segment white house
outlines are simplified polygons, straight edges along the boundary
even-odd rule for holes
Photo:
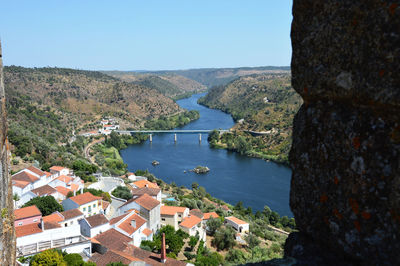
[[[160,228],[160,209],[161,207],[160,202],[147,194],[143,194],[143,195],[137,198],[133,198],[122,205],[119,209],[119,213],[122,214],[130,210],[137,210],[141,216],[147,220],[149,229],[154,233]]]
[[[206,234],[204,226],[202,223],[202,219],[194,215],[193,215],[184,219],[179,225],[179,226],[183,231],[187,232],[190,236],[194,236],[199,235],[200,239],[206,241]]]
[[[170,225],[174,227],[176,231],[177,230],[179,229],[179,224],[184,218],[188,217],[189,213],[189,209],[185,207],[169,206],[161,206],[160,210],[161,220],[161,225]]]
[[[239,233],[242,233],[249,232],[249,223],[248,223],[233,216],[228,216],[230,217],[225,217],[225,224],[229,225],[236,229]]]
[[[71,225],[68,230],[55,223],[48,223],[46,228],[45,222],[40,223],[36,223],[15,227],[16,235],[16,239],[17,257],[23,256],[32,255],[47,249],[54,248],[60,249],[69,253],[82,253],[91,254],[91,241],[80,234],[80,228],[79,224]]]
[[[142,240],[152,240],[153,232],[148,228],[148,224],[146,220],[134,211],[126,213],[110,220],[110,224],[112,228],[125,235],[133,239],[132,244],[138,247],[140,246]]]
[[[50,172],[54,177],[58,177],[62,175],[66,175],[66,176],[71,174],[72,172],[71,170],[65,167],[59,166],[53,166],[51,167],[50,168]]]
[[[84,218],[79,221],[81,227],[81,231],[82,235],[83,235],[90,238],[94,237],[97,235],[110,229],[110,223],[108,219],[102,214],[97,214],[92,216]]]
[[[59,212],[57,211],[48,216],[44,216],[43,219],[44,224],[45,228],[52,227],[68,227],[73,226],[80,223],[78,221],[84,218],[83,214],[80,210],[76,209],[67,210],[67,211]]]
[[[62,206],[63,206],[65,210],[78,209],[82,212],[85,217],[86,217],[101,213],[103,212],[102,202],[102,198],[93,195],[89,192],[85,192],[85,193],[75,196],[66,199],[62,201]]]

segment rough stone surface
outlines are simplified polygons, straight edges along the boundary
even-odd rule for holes
[[[301,235],[288,237],[285,254],[309,262],[314,255],[315,263],[343,258],[350,264],[400,265],[400,233],[400,118],[400,9],[398,1],[358,0],[331,1],[295,0],[293,5],[292,42],[293,51],[292,64],[292,85],[305,101],[294,120],[293,141],[290,159],[293,171],[291,187],[290,204]],[[332,259],[326,254],[336,254]]]
[[[9,173],[9,152],[7,138],[7,126],[6,111],[4,87],[1,43],[0,44],[0,265],[14,265],[16,252],[15,247],[15,234],[14,229],[13,206],[12,192],[11,177]]]

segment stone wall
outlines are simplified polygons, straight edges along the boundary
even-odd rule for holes
[[[9,151],[7,139],[7,129],[6,106],[4,88],[3,68],[2,61],[2,57],[1,42],[0,45],[0,213],[1,211],[0,220],[0,265],[14,265],[16,252],[15,247],[14,218],[13,217],[13,206],[12,191],[11,178],[9,172]]]
[[[293,142],[290,158],[293,171],[291,187],[290,204],[300,232],[291,235],[286,244],[285,255],[297,258],[305,264],[336,264],[340,258],[342,264],[400,264],[400,55],[400,9],[398,1],[359,0],[326,1],[304,0],[294,0],[291,38],[293,51],[292,62],[292,85],[305,101],[294,120]]]

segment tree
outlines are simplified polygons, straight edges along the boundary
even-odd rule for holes
[[[111,262],[113,263],[109,263],[105,266],[129,266],[121,262]]]
[[[225,257],[225,260],[231,262],[235,264],[244,264],[247,260],[246,254],[241,250],[237,249],[231,249],[227,254]]]
[[[239,136],[235,139],[234,144],[238,152],[242,155],[246,154],[246,153],[252,149],[251,144],[247,141],[245,137],[241,136]]]
[[[69,266],[80,266],[84,265],[84,262],[82,258],[79,254],[75,253],[71,253],[64,256],[64,260],[67,264]]]
[[[126,187],[120,186],[117,187],[117,188],[112,191],[112,195],[118,198],[122,198],[123,199],[128,200],[132,198],[132,195],[130,189]]]
[[[53,249],[49,249],[42,252],[36,255],[32,258],[30,262],[30,266],[40,266],[44,265],[55,266],[65,266],[67,265],[63,258],[62,254],[61,253]]]
[[[53,196],[45,196],[41,197],[37,197],[33,198],[22,206],[26,207],[34,205],[40,210],[43,216],[46,216],[51,214],[56,211],[62,212],[64,210],[62,206],[57,202]]]
[[[218,229],[222,226],[222,221],[220,219],[216,219],[212,217],[207,221],[206,226],[207,224],[207,229],[209,233],[209,234],[213,236]]]
[[[193,182],[191,186],[193,190],[198,188],[199,186],[199,184],[195,182]]]
[[[217,266],[223,264],[224,260],[222,255],[216,252],[213,252],[213,253],[207,256],[199,256],[196,260],[195,265],[198,266]]]
[[[246,242],[247,242],[250,249],[252,249],[260,244],[260,242],[259,238],[255,235],[251,233],[249,235],[245,237]]]
[[[192,251],[196,245],[198,241],[198,238],[194,237],[195,236],[190,236],[189,243],[189,245],[191,249]]]
[[[232,228],[228,227],[228,228],[218,230],[215,234],[213,241],[212,239],[212,244],[219,250],[229,249],[235,246],[235,232]]]

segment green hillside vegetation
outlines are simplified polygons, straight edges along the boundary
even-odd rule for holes
[[[181,127],[193,121],[198,119],[200,116],[199,112],[195,110],[190,110],[192,111],[186,111],[172,116],[166,117],[168,116],[163,116],[157,119],[150,120],[145,123],[145,128],[147,129],[158,130],[167,130],[172,129],[177,127]]]
[[[207,95],[199,100],[199,103],[209,107],[219,109],[231,114],[235,121],[237,122],[233,129],[232,133],[226,133],[221,136],[217,133],[210,134],[209,139],[211,145],[215,147],[225,148],[239,152],[246,155],[271,160],[282,163],[288,163],[288,153],[291,145],[292,123],[294,117],[302,102],[302,98],[291,88],[290,74],[263,74],[259,75],[252,75],[239,78],[231,82],[224,86],[219,86],[213,87]]]
[[[60,165],[72,168],[74,161],[79,160],[87,161],[83,155],[84,148],[89,142],[88,138],[78,137],[73,143],[71,137],[73,132],[92,130],[99,126],[98,122],[102,116],[109,116],[116,117],[123,128],[141,128],[147,119],[155,119],[182,112],[181,108],[169,98],[164,96],[156,90],[141,85],[127,83],[99,72],[57,68],[27,68],[11,66],[4,68],[9,130],[8,134],[13,156],[13,169],[16,169],[25,162],[39,161],[42,169],[46,170],[52,165]]]
[[[171,73],[167,74],[145,74],[133,72],[113,71],[106,71],[102,73],[108,74],[112,76],[120,79],[124,81],[145,86],[156,90],[164,95],[174,99],[178,99],[188,97],[193,94],[203,92],[207,90],[206,86],[203,85],[195,81],[182,76]]]
[[[209,88],[220,85],[224,85],[233,80],[239,77],[249,75],[255,74],[270,73],[290,73],[290,67],[282,67],[267,66],[263,67],[249,67],[227,68],[210,68],[194,69],[182,70],[164,71],[148,72],[154,74],[159,74],[163,75],[168,74],[173,74],[186,77],[187,78],[198,82],[204,85]]]

